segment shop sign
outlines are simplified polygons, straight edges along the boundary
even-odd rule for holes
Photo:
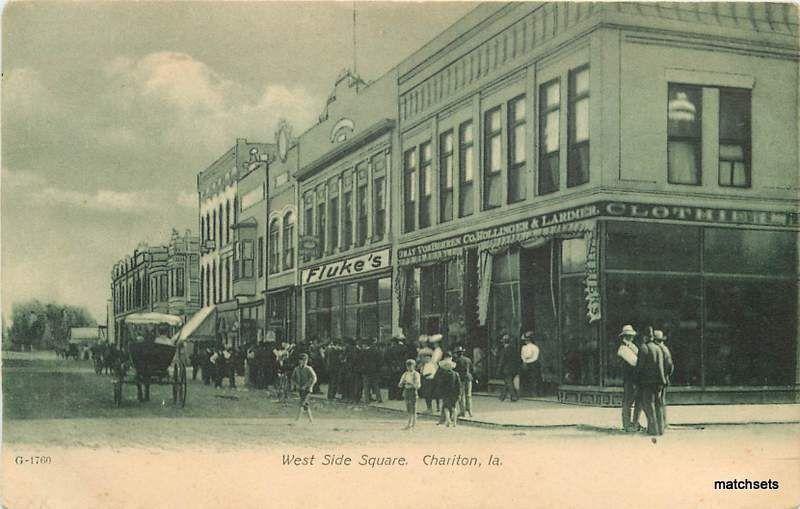
[[[598,205],[588,205],[535,216],[519,221],[466,233],[459,236],[401,249],[398,250],[398,259],[401,263],[406,259],[443,251],[467,247],[471,245],[501,239],[511,242],[538,236],[555,226],[562,224],[581,220],[597,216],[600,212]]]
[[[587,251],[585,271],[585,296],[588,322],[593,323],[598,321],[601,317],[598,261],[599,259],[597,245],[598,240],[597,227],[586,235],[587,245]]]
[[[621,217],[713,223],[722,224],[734,224],[785,227],[790,227],[799,225],[797,213],[718,208],[635,203],[623,202],[606,202],[602,204],[602,215]]]
[[[306,285],[350,276],[362,274],[386,268],[390,266],[390,249],[383,250],[369,253],[355,257],[342,259],[337,261],[302,270],[302,284]]]

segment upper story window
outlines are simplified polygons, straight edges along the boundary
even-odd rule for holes
[[[283,268],[285,271],[294,267],[294,252],[293,248],[294,242],[294,214],[291,212],[287,212],[283,219]]]
[[[567,174],[567,187],[574,187],[589,182],[589,67],[584,67],[569,72],[569,100]]]
[[[183,267],[178,267],[175,271],[175,277],[176,281],[175,288],[175,295],[181,297],[185,296],[185,273]]]
[[[230,202],[231,201],[227,200],[225,206],[225,219],[226,223],[225,234],[225,242],[227,245],[230,241],[231,223],[231,215]]]
[[[431,216],[433,189],[432,160],[432,149],[431,142],[428,141],[420,145],[419,150],[420,165],[419,166],[419,211],[418,224],[419,228],[425,228],[431,225]]]
[[[326,205],[324,202],[318,204],[316,218],[317,223],[316,228],[316,232],[318,244],[318,251],[320,254],[325,253],[326,249]]]
[[[416,188],[417,152],[416,147],[406,151],[404,154],[404,231],[409,232],[415,230],[416,226]]]
[[[373,219],[372,230],[372,241],[380,241],[385,237],[386,224],[386,156],[383,152],[372,157],[372,171],[373,177],[372,200]]]
[[[507,203],[515,203],[525,199],[527,192],[526,147],[526,103],[525,96],[519,96],[508,103],[508,165],[507,188]]]
[[[218,248],[222,246],[224,241],[225,241],[223,223],[223,205],[220,203],[218,210],[218,230],[219,234],[218,239]]]
[[[501,109],[497,107],[485,113],[484,150],[484,209],[488,209],[499,207],[502,203],[502,138]]]
[[[268,271],[270,275],[279,272],[280,249],[279,240],[279,223],[277,218],[274,218],[270,221],[268,235]]]
[[[465,217],[471,215],[474,210],[474,149],[473,122],[470,120],[461,124],[459,128],[459,217]]]
[[[212,215],[213,226],[212,239],[213,241],[217,241],[217,213],[215,208]]]
[[[329,213],[330,235],[330,239],[328,251],[333,252],[338,245],[339,235],[339,221],[340,217],[339,198],[338,194],[329,193]]]
[[[312,236],[314,230],[313,213],[314,212],[313,205],[313,192],[307,192],[304,196],[303,228],[303,234],[306,236]],[[303,250],[303,259],[306,261],[310,260],[311,254],[310,250]]]
[[[240,243],[242,251],[241,250],[242,277],[247,278],[252,278],[254,274],[254,257],[253,240],[247,239]],[[226,277],[229,266],[226,265]],[[226,280],[226,288],[228,283]]]
[[[357,202],[356,246],[361,246],[365,245],[367,239],[368,219],[368,172],[366,162],[361,162],[356,167],[356,180],[357,186],[356,190],[357,194],[356,196]]]
[[[259,235],[258,240],[257,262],[258,266],[258,276],[263,278],[264,272],[264,262],[265,252],[264,237]],[[234,278],[238,277],[237,276],[237,271],[236,262],[234,262]]]
[[[719,93],[719,186],[750,187],[751,183],[750,169],[751,165],[751,91],[746,89],[722,88]]]
[[[702,182],[702,87],[678,84],[669,84],[668,91],[667,117],[668,121],[668,141],[667,145],[668,161],[668,183],[698,185]]]
[[[453,131],[450,130],[440,135],[439,146],[439,210],[440,222],[446,222],[453,219],[453,213],[454,179],[453,156],[454,145],[453,140]]]
[[[350,248],[352,242],[353,224],[353,210],[352,187],[352,182],[349,183],[350,188],[343,192],[342,207],[342,224],[341,247],[342,250],[346,250]]]
[[[560,81],[556,79],[540,86],[539,137],[539,144],[540,156],[538,176],[538,194],[542,195],[554,192],[559,189],[559,170],[560,162],[559,151],[560,129]]]

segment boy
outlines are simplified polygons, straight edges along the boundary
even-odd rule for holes
[[[416,422],[416,404],[418,396],[418,391],[421,386],[421,379],[420,375],[415,369],[415,362],[412,358],[405,361],[406,370],[402,375],[397,386],[402,389],[403,398],[406,403],[406,409],[409,416],[408,423],[404,429],[414,429]]]
[[[313,368],[307,365],[308,359],[308,355],[304,353],[299,355],[298,360],[298,365],[291,374],[291,383],[298,389],[300,397],[300,404],[296,421],[299,421],[304,409],[306,412],[310,423],[314,423],[310,407],[310,395],[313,388],[317,381],[317,377]]]

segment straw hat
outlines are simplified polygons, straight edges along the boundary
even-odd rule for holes
[[[430,336],[429,340],[431,343],[435,343],[441,341],[443,338],[442,334],[435,334]]]
[[[637,334],[636,332],[631,325],[625,325],[622,329],[621,334],[620,332],[619,336],[634,336]]]

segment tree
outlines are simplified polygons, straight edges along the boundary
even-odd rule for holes
[[[10,341],[24,349],[37,348],[48,348],[67,341],[70,327],[96,326],[95,321],[86,309],[78,306],[64,305],[52,302],[44,304],[35,299],[19,303],[15,303],[12,307],[12,324],[9,330]]]

